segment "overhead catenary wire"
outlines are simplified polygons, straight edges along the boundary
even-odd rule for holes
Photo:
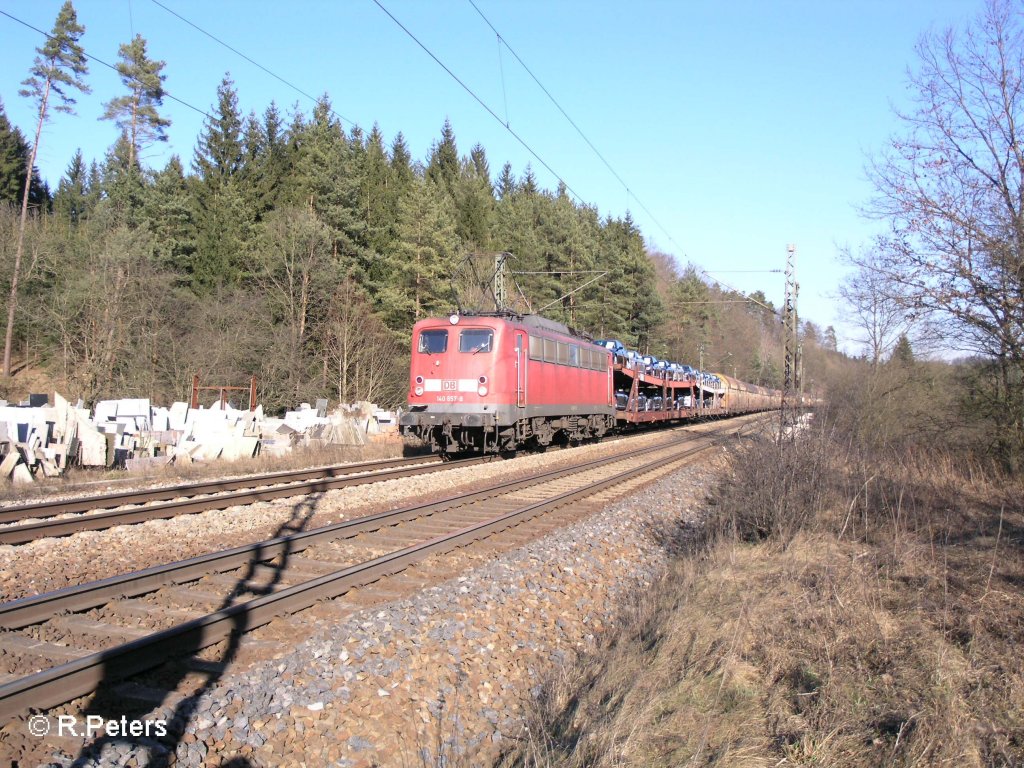
[[[558,110],[626,191],[628,197],[632,198],[678,250],[683,251],[671,234],[651,212],[604,156],[584,133],[582,130],[523,60],[480,9],[473,0],[467,0],[470,4],[495,34],[500,42],[504,45]]]
[[[504,45],[585,142],[624,188],[626,192],[664,233],[674,245],[682,250],[668,231],[636,195],[550,92],[472,0],[468,0],[470,4],[495,34],[499,42],[499,59],[500,45]],[[504,121],[468,86],[378,0],[374,0],[375,4],[462,87],[580,202],[585,202],[580,194],[557,172],[511,127],[507,118],[507,95],[505,104],[506,117]],[[165,5],[159,0],[150,0],[154,4],[310,100],[316,103],[318,99],[229,44]],[[165,89],[163,97],[180,104],[211,120],[215,119],[209,112],[182,99]],[[1,9],[0,14],[49,39],[53,35]],[[84,55],[90,60],[120,74],[116,66],[90,53],[83,48]],[[745,295],[742,291],[712,276],[705,270],[701,270],[706,276],[728,289]],[[357,125],[356,121],[350,119],[332,109],[332,114],[351,125]],[[750,298],[753,303],[761,304],[757,300]],[[502,71],[503,89],[504,94],[504,75]],[[767,309],[772,309],[762,304]]]
[[[585,202],[583,198],[513,129],[503,121],[497,113],[444,63],[378,0],[372,0],[376,5],[451,77],[482,107],[518,141],[521,146],[525,149],[581,203]]]
[[[663,224],[658,220],[607,160],[534,73],[476,4],[475,0],[467,0],[473,8],[497,37],[500,43],[506,47],[536,84],[606,167],[625,189],[627,197],[631,197],[657,227],[667,236],[669,240],[682,253],[682,248]],[[745,296],[745,301],[749,301],[773,312],[778,312],[773,308],[748,296],[742,291],[724,282],[713,277],[705,270],[701,271],[707,277],[727,289]],[[733,272],[748,271],[752,272],[765,270],[727,270]],[[766,270],[769,272],[782,272],[782,270]]]
[[[167,90],[162,89],[162,97],[169,99],[182,105],[212,120],[216,119],[203,109],[195,106],[175,96]],[[53,39],[52,35],[17,17],[1,9],[0,14],[44,36],[48,39]],[[93,61],[118,73],[119,76],[123,76],[116,66],[109,63],[87,52],[83,47],[82,49],[83,53],[89,60]]]
[[[318,103],[319,99],[269,69],[234,47],[157,0],[151,0],[151,2],[165,11],[232,52],[314,103]],[[350,125],[357,125],[356,121],[351,120],[331,108],[331,113],[344,122]]]

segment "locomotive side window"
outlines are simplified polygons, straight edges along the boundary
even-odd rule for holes
[[[568,350],[568,365],[575,367],[580,367],[580,349],[578,345],[570,344]]]
[[[418,353],[439,354],[445,353],[447,348],[448,332],[443,330],[427,330],[421,331],[418,342]]]
[[[530,335],[528,343],[529,345],[529,360],[543,360],[543,340],[536,336]]]
[[[488,353],[492,351],[493,337],[493,331],[489,329],[467,329],[461,331],[460,335],[459,348],[460,352],[478,353],[479,352]]]
[[[553,363],[557,362],[556,349],[557,344],[554,340],[545,338],[543,342],[544,351],[543,356],[543,361]]]
[[[557,361],[559,364],[568,365],[569,355],[568,349],[569,345],[563,342],[556,342],[557,346]]]

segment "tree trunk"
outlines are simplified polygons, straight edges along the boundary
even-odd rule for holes
[[[47,78],[41,103],[36,135],[26,172],[26,183],[22,203],[18,238],[10,289],[7,322],[4,345],[3,370],[3,377],[11,377],[11,358],[14,324],[18,293],[19,273],[23,251],[24,237],[27,219],[29,197],[34,166],[46,113],[50,83]]]

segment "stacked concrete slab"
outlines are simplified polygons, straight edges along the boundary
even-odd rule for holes
[[[52,403],[39,404],[40,396],[33,396],[33,402],[11,407],[0,400],[0,478],[30,483],[34,475],[57,476],[73,465],[138,469],[155,464],[249,458],[261,452],[282,456],[297,447],[313,448],[329,445],[362,445],[379,430],[378,421],[389,422],[390,414],[369,403],[342,406],[328,414],[325,401],[319,401],[316,408],[306,404],[280,418],[266,418],[260,406],[250,412],[215,403],[212,407],[194,409],[179,401],[169,407],[155,406],[146,398],[97,401],[92,413],[80,403],[73,407],[57,393]]]

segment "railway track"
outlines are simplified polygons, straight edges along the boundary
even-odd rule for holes
[[[103,530],[114,526],[132,524],[271,500],[300,496],[350,486],[378,482],[475,464],[492,458],[474,458],[445,462],[431,456],[409,459],[394,459],[280,472],[138,491],[126,491],[96,496],[4,507],[0,511],[0,535],[0,544],[23,544],[40,538],[70,535],[78,532]]]
[[[6,722],[34,709],[46,709],[89,693],[102,684],[158,665],[171,656],[188,655],[232,635],[264,625],[277,616],[294,613],[321,601],[360,589],[430,557],[464,547],[583,498],[686,459],[717,444],[739,430],[733,425],[720,425],[715,431],[664,444],[645,447],[512,481],[501,482],[489,488],[309,530],[302,529],[317,505],[315,496],[298,505],[276,538],[0,605],[0,702],[0,722]]]

